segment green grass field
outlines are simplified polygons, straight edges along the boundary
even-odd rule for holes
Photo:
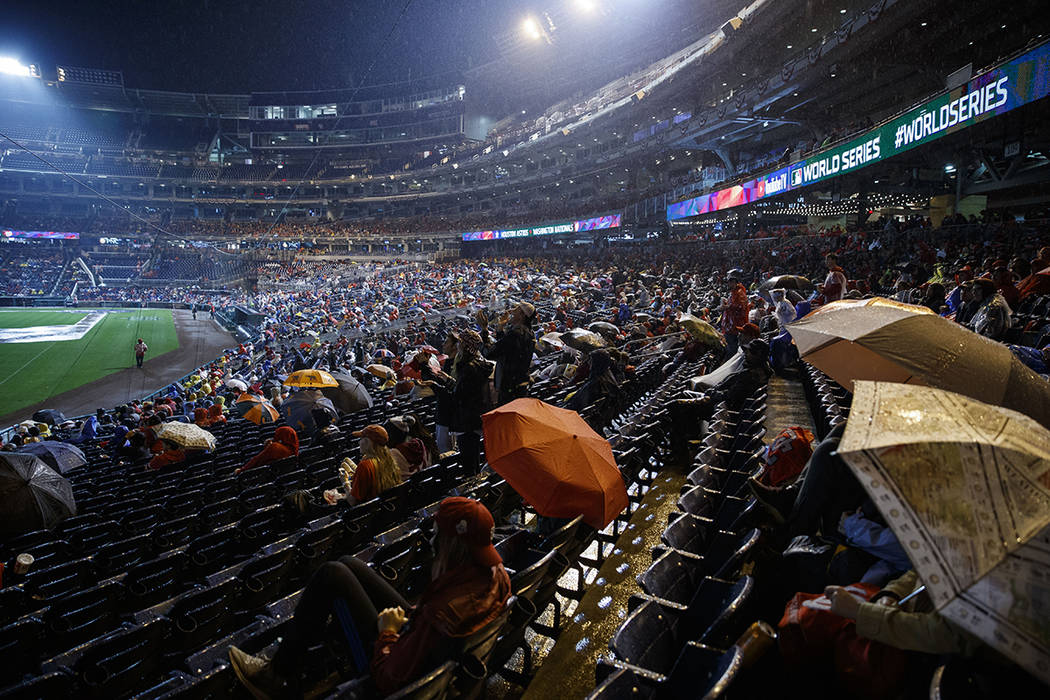
[[[138,337],[144,338],[149,347],[147,362],[179,347],[171,311],[164,309],[112,310],[79,340],[27,343],[0,343],[0,415],[5,415],[134,365],[133,345]],[[54,310],[0,311],[0,328],[24,328],[41,325],[66,325],[76,323],[88,314],[82,310],[72,313]]]
[[[77,323],[86,316],[86,312],[71,313],[67,312],[62,313],[50,310],[43,311],[22,311],[0,312],[0,328],[14,329],[50,325],[71,325]]]

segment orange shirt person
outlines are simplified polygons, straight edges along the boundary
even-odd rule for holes
[[[299,453],[299,442],[297,434],[293,428],[286,426],[281,426],[276,429],[272,440],[268,441],[262,450],[244,465],[236,470],[235,473],[240,473],[246,470],[272,463]]]

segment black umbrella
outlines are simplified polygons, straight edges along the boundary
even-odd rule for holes
[[[323,396],[319,389],[310,389],[296,392],[283,401],[280,407],[280,412],[285,418],[287,423],[301,435],[308,435],[314,432],[316,426],[312,413],[315,408],[329,413],[333,419],[337,417],[338,413],[331,400]]]
[[[12,535],[53,526],[65,517],[76,514],[76,507],[71,486],[67,480],[34,455],[14,453],[0,453],[0,536],[5,538]]]
[[[35,412],[32,416],[33,420],[40,423],[45,423],[51,426],[59,425],[67,420],[66,416],[61,411],[54,409],[42,409]]]
[[[63,474],[77,467],[87,464],[87,459],[84,453],[77,447],[68,443],[48,440],[24,445],[17,452],[36,455],[49,466]]]
[[[338,381],[340,387],[326,387],[321,389],[322,394],[329,399],[338,410],[348,413],[372,407],[373,401],[367,390],[358,380],[347,374],[338,372],[331,372],[332,377]]]

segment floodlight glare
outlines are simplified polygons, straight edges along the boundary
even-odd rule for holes
[[[0,57],[0,73],[26,77],[30,77],[32,74],[30,67],[22,65],[18,60],[10,57]]]
[[[596,0],[576,0],[576,5],[578,9],[582,12],[588,13],[592,12],[596,10],[598,6]]]
[[[540,26],[537,20],[533,17],[527,17],[523,23],[523,32],[532,39],[537,40],[541,38],[542,34]]]

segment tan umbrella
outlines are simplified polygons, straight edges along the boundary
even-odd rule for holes
[[[394,370],[381,364],[372,364],[365,367],[366,371],[382,379],[391,380],[396,378],[396,374]]]
[[[162,424],[157,432],[157,438],[169,441],[187,449],[214,450],[216,445],[216,439],[211,433],[201,428],[195,424],[173,421]]]
[[[703,319],[699,318],[687,313],[682,313],[678,320],[680,326],[689,332],[692,337],[710,347],[725,347],[725,340],[721,333],[708,322]]]
[[[588,352],[609,346],[606,340],[596,333],[583,329],[578,328],[561,334],[559,339],[567,346],[581,352]]]
[[[1050,514],[1050,432],[1023,414],[936,389],[889,383],[858,381],[855,386],[852,410],[837,451],[850,466],[899,539],[939,613],[1050,684]]]
[[[882,298],[833,302],[787,326],[803,359],[827,374],[850,391],[855,380],[882,381],[924,385],[957,392],[990,403],[1019,411],[1050,427],[1050,384],[1018,360],[1005,345],[983,337],[922,307],[905,304]]]

